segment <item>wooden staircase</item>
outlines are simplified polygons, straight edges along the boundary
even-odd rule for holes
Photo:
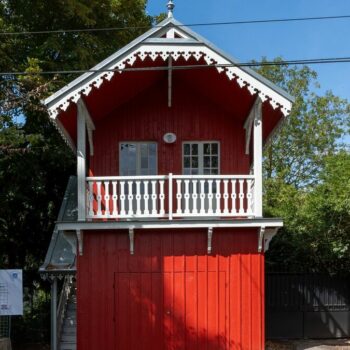
[[[62,326],[60,340],[58,350],[76,350],[77,347],[76,342],[76,290],[75,285],[71,288],[71,292],[67,301],[66,311],[65,314]]]

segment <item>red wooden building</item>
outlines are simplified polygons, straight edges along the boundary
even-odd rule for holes
[[[159,25],[144,34],[50,97],[45,102],[52,120],[77,156],[77,177],[70,179],[52,240],[41,273],[52,280],[52,335],[53,349],[72,349],[77,344],[78,350],[115,349],[240,349],[255,350],[264,349],[264,253],[271,238],[283,224],[280,219],[263,217],[262,202],[262,150],[291,109],[292,97],[247,67],[239,66],[238,62],[174,19],[172,15],[173,3],[169,1],[169,17]],[[57,279],[66,275],[59,302],[57,298]],[[76,275],[76,289],[73,281],[71,275]]]

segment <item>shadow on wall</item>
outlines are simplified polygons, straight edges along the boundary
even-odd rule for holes
[[[147,234],[148,237],[136,237],[135,246],[135,256],[130,256],[129,251],[125,251],[126,266],[114,274],[115,295],[114,300],[115,334],[115,349],[164,349],[208,349],[222,350],[235,349],[260,350],[263,339],[261,320],[262,318],[261,293],[263,262],[259,254],[251,254],[257,250],[257,234],[249,232],[236,236],[231,233],[214,234],[212,255],[208,256],[206,234],[202,231],[192,233],[167,233]]]

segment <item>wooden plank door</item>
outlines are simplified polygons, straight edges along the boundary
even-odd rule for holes
[[[141,349],[145,350],[168,349],[229,349],[230,347],[227,341],[227,332],[229,318],[227,313],[228,305],[226,298],[228,285],[225,272],[189,271],[185,272],[127,273],[115,273],[115,339],[116,349],[131,350]]]

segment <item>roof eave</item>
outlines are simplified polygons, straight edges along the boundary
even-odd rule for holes
[[[115,61],[126,55],[131,51],[136,49],[143,44],[147,44],[156,39],[150,37],[168,26],[180,27],[183,32],[191,38],[183,42],[183,44],[192,45],[203,45],[233,64],[239,65],[239,61],[217,47],[212,43],[200,35],[196,33],[173,18],[167,18],[158,25],[152,28],[145,33],[134,40],[127,45],[92,68],[90,72],[85,73],[43,101],[48,109],[74,90],[78,86],[87,82],[100,74],[100,72],[96,72],[96,70],[101,70]],[[239,67],[242,71],[269,88],[292,104],[295,101],[293,97],[282,89],[248,67]],[[156,40],[157,44],[161,45],[161,40]],[[163,43],[169,43],[169,40],[165,39]],[[198,42],[193,42],[194,39]]]
[[[188,27],[174,19],[170,22],[176,26],[180,26],[188,35],[201,42],[210,48],[218,54],[222,56],[233,63],[238,65],[240,64],[239,60],[238,60],[218,47],[208,40],[199,34],[193,31]],[[292,103],[295,103],[295,98],[288,93],[284,90],[261,75],[252,69],[248,67],[240,66],[239,68],[246,72],[248,74],[252,76],[256,79],[284,97]]]
[[[52,103],[58,99],[64,94],[69,93],[73,88],[89,79],[94,77],[94,75],[98,75],[99,73],[94,71],[103,69],[104,67],[112,62],[138,45],[164,27],[168,24],[172,22],[172,18],[167,18],[156,26],[152,28],[137,38],[132,41],[128,44],[96,65],[92,69],[91,67],[91,72],[87,72],[72,81],[52,95],[44,100],[43,99],[43,104],[48,108],[55,103]]]

